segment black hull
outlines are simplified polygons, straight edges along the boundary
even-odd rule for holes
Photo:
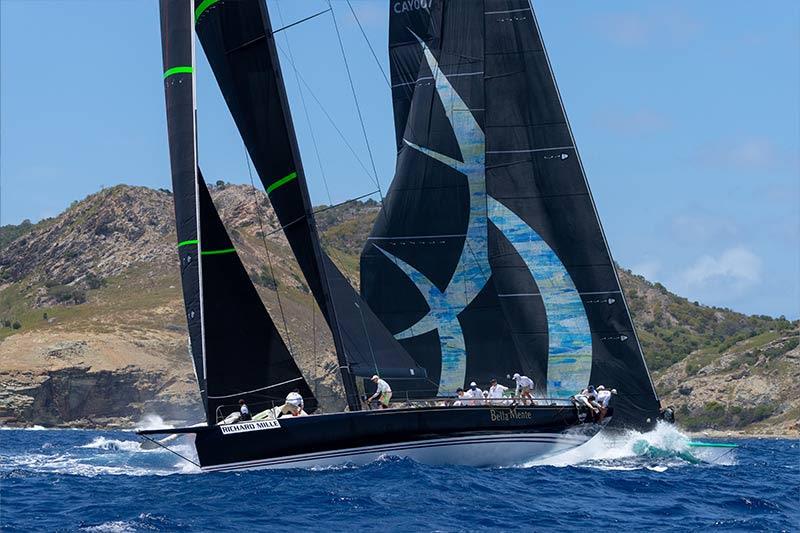
[[[482,466],[512,464],[558,453],[582,444],[599,431],[599,425],[581,423],[576,408],[569,406],[526,407],[476,406],[472,407],[440,407],[351,412],[301,417],[281,417],[278,422],[244,423],[203,429],[197,432],[195,442],[201,466],[206,470],[226,470],[249,468],[299,467],[368,462],[383,454],[409,457],[425,462]]]

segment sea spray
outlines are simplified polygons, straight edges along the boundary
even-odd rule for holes
[[[529,462],[522,466],[526,467],[545,466],[565,467],[570,466],[580,466],[604,469],[626,470],[630,469],[658,467],[657,471],[663,471],[667,467],[711,461],[701,456],[689,444],[691,439],[672,424],[659,422],[653,430],[645,433],[632,430],[617,432],[603,431],[588,442],[577,448],[549,458]],[[733,464],[733,454],[728,454],[725,461],[719,464]]]

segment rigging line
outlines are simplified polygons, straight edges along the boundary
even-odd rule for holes
[[[283,231],[287,228],[306,219],[311,215],[315,215],[326,211],[340,207],[344,205],[367,197],[372,196],[379,191],[375,190],[366,194],[346,200],[340,203],[322,208],[305,215],[299,217],[286,224],[275,229],[265,234],[265,237],[270,236],[276,233]]]
[[[297,84],[301,102],[314,149],[315,154],[329,202],[329,204],[333,204],[323,165],[322,164],[317,141],[311,122],[302,87],[299,80],[298,73],[292,52],[288,34],[284,34],[288,55],[292,69],[295,75],[295,79]],[[277,5],[278,14],[282,24],[283,18],[280,6],[280,1]],[[328,11],[326,10],[298,22],[302,22]]]
[[[366,166],[361,160],[356,152],[334,120],[327,111],[319,99],[315,94],[308,83],[299,72],[299,70],[296,70],[297,76],[302,83],[304,85],[323,113],[334,128],[341,139],[364,171],[371,179],[375,179],[370,174]],[[288,58],[286,51],[276,42],[278,49],[282,54]]]
[[[282,26],[281,28],[271,31],[273,35],[277,33],[312,19],[329,11],[330,11],[330,7],[329,9],[321,11],[317,13],[297,21],[288,25]],[[280,2],[277,2],[278,10],[282,25],[283,23],[283,18],[280,12]]]
[[[201,465],[179,453],[164,445],[158,441],[146,435],[138,435],[141,437],[152,442],[162,448],[172,453],[186,461],[200,468],[201,468]]]
[[[382,204],[383,202],[383,196],[371,147],[356,92],[340,32],[334,11],[331,4],[331,0],[328,0],[328,3],[336,32],[339,45],[345,66],[350,86],[364,138],[371,164],[376,185],[379,191]]]
[[[275,287],[274,289],[279,309],[284,327],[285,335],[287,342],[290,355],[294,356],[294,352],[289,332],[288,325],[283,308],[279,290],[278,289],[278,282],[275,276],[274,269],[266,239],[267,235],[264,230],[262,218],[263,216],[257,194],[257,190],[254,183],[251,165],[249,155],[246,148],[243,143],[243,146],[251,187],[253,199],[255,206],[264,248],[266,253],[271,276]]]
[[[351,0],[346,0],[352,14],[357,23],[363,37],[378,67],[387,83],[387,84],[391,85],[390,81],[368,38],[358,17],[350,1]]]

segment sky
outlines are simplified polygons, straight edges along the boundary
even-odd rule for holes
[[[537,0],[534,6],[612,253],[617,262],[687,298],[748,313],[800,318],[800,3],[793,0],[603,1]],[[58,215],[69,204],[105,187],[121,183],[170,188],[157,1],[151,0],[0,0],[0,225]],[[278,41],[294,119],[314,203],[334,203],[389,187],[395,160],[390,90],[345,1],[332,1],[369,142],[365,143],[330,12],[281,32]],[[207,180],[249,183],[244,148],[198,45],[199,162]],[[388,71],[387,42],[388,3],[376,0],[351,1],[384,70]],[[323,0],[269,0],[275,28],[328,8]],[[377,170],[377,185],[371,170],[370,151]]]

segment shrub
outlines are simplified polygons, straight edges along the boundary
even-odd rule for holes
[[[21,324],[17,321],[16,321],[11,325],[12,329],[17,330],[21,328]]]
[[[98,276],[91,272],[86,275],[84,279],[86,286],[90,289],[98,289],[106,285],[106,280]]]
[[[261,271],[258,273],[251,273],[251,278],[254,283],[261,286],[266,288],[273,289],[277,288],[277,282],[266,267],[262,267]]]
[[[57,285],[48,289],[48,294],[55,298],[57,302],[68,304],[66,303],[83,304],[86,300],[86,296],[85,291],[79,288],[66,285]]]

